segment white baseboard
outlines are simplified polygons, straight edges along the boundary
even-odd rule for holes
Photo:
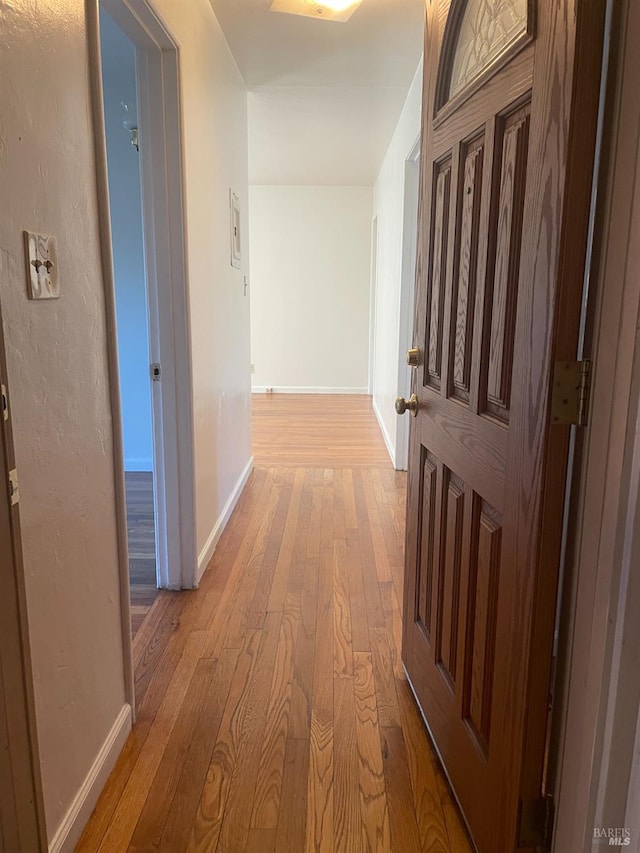
[[[153,472],[153,458],[125,458],[124,463],[124,468],[125,472]]]
[[[318,387],[312,386],[252,386],[252,393],[267,393],[304,394],[324,394],[331,395],[335,394],[344,395],[367,395],[369,390],[365,387],[328,387],[322,386]]]
[[[214,527],[198,557],[196,587],[202,576],[213,555],[216,546],[221,536],[253,469],[254,460],[252,455],[240,476]]]
[[[384,442],[394,467],[396,467],[395,456],[395,449],[392,443],[376,402],[373,398],[372,406],[382,434]]]
[[[101,793],[132,728],[132,710],[130,704],[125,704],[121,710],[82,785],[49,845],[49,853],[72,853],[91,815]]]

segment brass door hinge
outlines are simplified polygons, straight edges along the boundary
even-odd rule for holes
[[[549,794],[534,800],[521,803],[518,832],[518,848],[540,848],[550,851],[552,838],[554,819],[554,806],[553,799]]]
[[[571,362],[560,361],[555,363],[553,381],[551,408],[551,424],[586,426],[588,414],[590,387],[591,365],[590,360],[586,359],[581,361]]]
[[[13,469],[9,472],[8,479],[8,484],[10,503],[12,507],[19,503],[19,489],[17,469]]]
[[[9,411],[7,391],[6,387],[3,383],[0,387],[0,406],[3,420],[8,422],[9,415]]]

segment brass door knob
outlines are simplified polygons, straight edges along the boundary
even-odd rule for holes
[[[415,347],[408,350],[406,359],[407,365],[413,368],[417,368],[419,365],[420,350],[416,347]]]
[[[417,396],[414,392],[408,401],[403,397],[397,397],[395,404],[395,409],[398,415],[403,415],[408,409],[414,418],[417,414],[418,408],[418,400]]]

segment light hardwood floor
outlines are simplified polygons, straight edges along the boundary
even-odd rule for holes
[[[404,677],[400,656],[405,480],[380,453],[381,441],[368,398],[291,398],[255,399],[255,449],[257,464],[197,592],[161,593],[136,638],[134,648],[138,721],[77,848],[80,853],[117,853],[121,851],[283,851],[287,853],[373,851],[468,853],[471,848]],[[348,466],[349,448],[354,451],[354,464]],[[360,426],[348,429],[350,417]]]

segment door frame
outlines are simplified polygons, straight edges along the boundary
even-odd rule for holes
[[[114,422],[118,511],[123,542],[120,548],[121,571],[128,591],[129,580],[126,547],[126,520],[121,405],[119,383],[112,243],[109,211],[106,144],[103,108],[99,11],[101,5],[136,47],[142,203],[149,319],[150,362],[161,364],[161,381],[151,382],[154,442],[154,490],[158,586],[173,589],[197,587],[197,565],[191,345],[182,158],[182,126],[178,46],[147,0],[89,0],[87,20],[92,84],[92,95],[103,268],[105,282],[112,406]]]
[[[640,250],[632,235],[640,230],[640,93],[636,84],[640,65],[636,47],[640,34],[640,10],[633,0],[609,1],[610,63],[592,274],[595,289],[588,314],[587,352],[595,359],[589,424],[579,449],[578,468],[580,475],[573,494],[566,586],[561,623],[559,667],[551,765],[557,809],[554,852],[592,853],[594,826],[634,828],[629,850],[640,850],[640,811],[634,798],[640,790],[637,757],[639,748],[640,696],[638,691],[636,651],[640,642],[640,592],[633,568],[640,558],[640,332]]]
[[[397,395],[407,399],[411,396],[412,370],[406,363],[406,353],[413,345],[413,317],[415,297],[418,224],[419,177],[421,145],[421,133],[405,159],[403,194],[402,268],[400,288]],[[407,471],[408,464],[410,418],[400,418],[396,431],[395,464],[396,470]]]
[[[377,214],[372,218],[371,229],[371,260],[370,283],[370,307],[369,330],[369,355],[368,378],[368,395],[373,397],[374,391],[375,361],[376,350],[375,346],[376,336],[376,320],[378,265],[378,216]]]
[[[0,838],[4,836],[5,844],[18,843],[11,849],[47,851],[46,826],[36,724],[35,704],[28,627],[25,579],[20,536],[19,504],[11,505],[8,488],[8,472],[15,468],[15,461],[10,413],[10,393],[6,391],[9,403],[7,420],[0,414],[0,531],[0,686],[0,760],[0,783]],[[8,389],[2,322],[0,312],[0,382]]]

